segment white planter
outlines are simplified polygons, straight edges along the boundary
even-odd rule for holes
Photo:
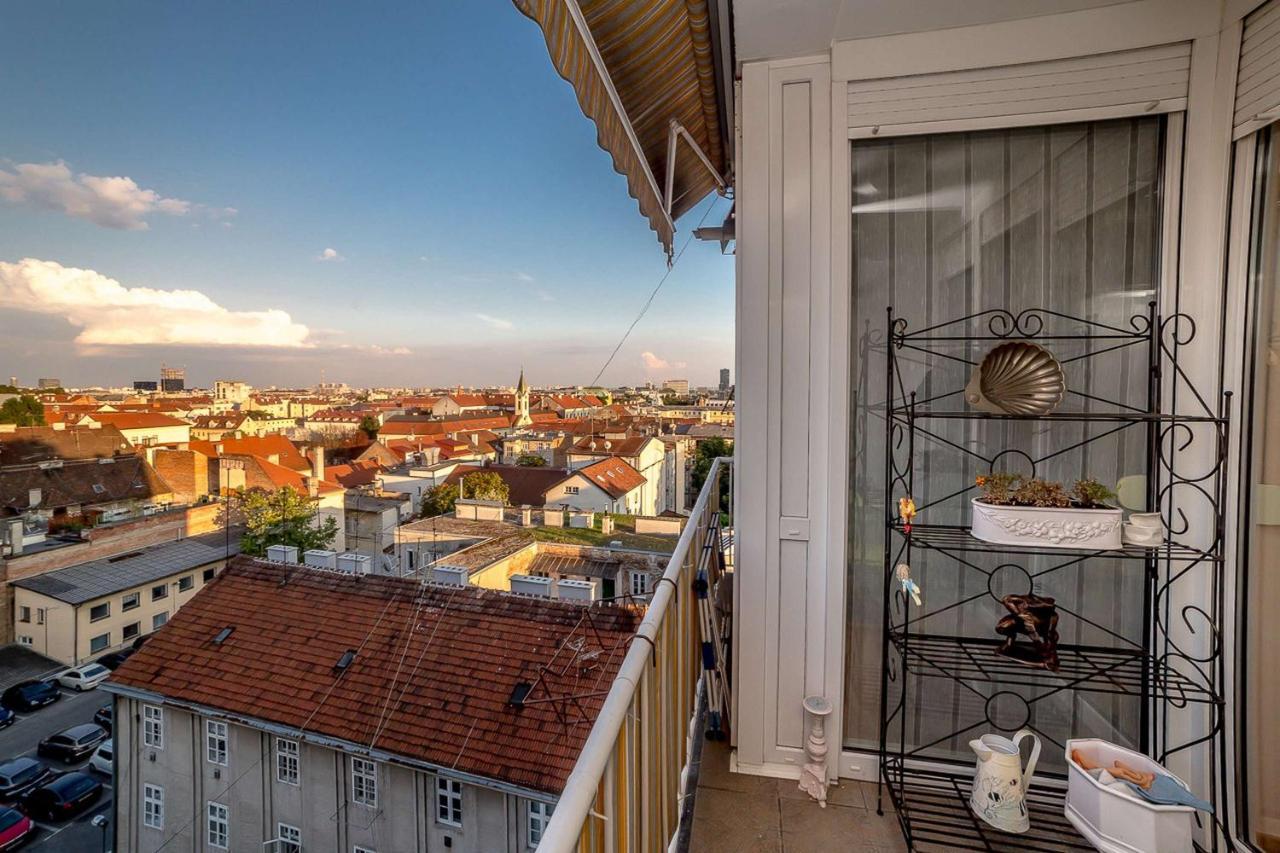
[[[999,544],[1052,548],[1117,549],[1122,547],[1122,532],[1123,510],[1117,509],[1048,508],[992,505],[975,498],[971,501],[972,509],[971,533],[975,538]]]
[[[1195,810],[1189,806],[1159,805],[1111,789],[1097,781],[1071,759],[1072,751],[1078,749],[1087,760],[1097,765],[1109,767],[1118,759],[1135,770],[1171,775],[1160,765],[1145,755],[1098,739],[1071,739],[1066,742],[1065,750],[1069,769],[1067,801],[1064,814],[1077,830],[1098,850],[1108,853],[1190,853],[1192,849],[1192,817]],[[1175,776],[1177,784],[1188,787]]]

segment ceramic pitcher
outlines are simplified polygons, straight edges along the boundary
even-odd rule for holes
[[[1025,800],[1026,790],[1032,778],[1041,746],[1039,739],[1030,730],[1022,729],[1011,739],[989,733],[969,742],[977,757],[977,763],[970,800],[971,810],[989,824],[1005,832],[1022,833],[1029,829],[1029,819]],[[1024,770],[1018,745],[1027,736],[1034,740],[1031,754]]]

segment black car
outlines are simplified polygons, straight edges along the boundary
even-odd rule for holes
[[[130,657],[134,653],[135,649],[124,649],[117,651],[108,653],[96,659],[96,663],[110,670],[114,671]]]
[[[35,819],[62,820],[70,818],[80,813],[97,801],[103,793],[103,784],[93,776],[84,772],[75,771],[67,773],[28,793],[22,800],[22,809]]]
[[[28,712],[53,703],[61,698],[61,693],[56,685],[48,682],[35,680],[28,680],[15,685],[7,689],[0,697],[0,703],[11,710]]]
[[[90,755],[108,736],[107,731],[97,724],[90,723],[75,726],[46,738],[39,743],[37,751],[38,755],[56,757],[67,763],[73,763]]]
[[[44,762],[28,757],[19,757],[0,765],[0,799],[7,802],[19,799],[31,790],[49,781],[55,774]]]
[[[0,728],[5,728],[14,723],[17,718],[13,711],[0,705]]]
[[[94,713],[93,721],[104,729],[109,732],[112,730],[113,716],[113,705],[106,705]]]

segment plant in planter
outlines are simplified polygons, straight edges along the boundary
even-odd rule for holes
[[[1079,480],[1069,492],[1060,483],[1008,473],[994,473],[976,478],[976,484],[981,490],[981,496],[972,500],[973,517],[971,532],[975,538],[1000,544],[1071,548],[1116,549],[1121,547],[1122,511],[1108,504],[1115,496],[1111,490],[1094,479]]]

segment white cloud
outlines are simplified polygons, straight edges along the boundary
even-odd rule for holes
[[[532,283],[537,280],[531,275],[523,271],[517,271],[515,274],[515,278],[521,282]]]
[[[513,328],[513,324],[511,321],[482,313],[476,313],[475,317],[487,324],[491,327],[498,330],[509,330]]]
[[[410,348],[403,346],[389,347],[385,347],[375,344],[367,346],[343,346],[342,349],[353,349],[369,355],[380,357],[389,356],[409,356],[414,353]]]
[[[72,217],[84,219],[104,227],[129,230],[144,230],[149,227],[146,218],[154,214],[185,216],[194,209],[209,210],[184,200],[164,197],[155,191],[141,188],[132,178],[95,176],[82,173],[74,174],[65,162],[14,164],[12,172],[0,168],[0,199],[16,204],[24,204],[41,209],[60,212]],[[214,214],[216,218],[235,215],[235,208],[220,208]]]
[[[640,354],[647,370],[657,370],[673,368],[680,369],[686,367],[686,362],[671,362],[658,356],[651,352],[647,351]]]
[[[325,248],[317,257],[318,260],[325,261],[340,261],[345,259],[338,251],[332,248]]]
[[[287,312],[277,309],[261,311],[233,311],[218,304],[202,293],[192,290],[161,290],[143,287],[128,287],[93,270],[65,267],[55,262],[28,258],[15,263],[0,262],[0,308],[61,316],[81,330],[75,342],[84,345],[120,346],[155,344],[210,346],[245,346],[291,348],[311,347],[309,328],[293,321]]]
[[[543,302],[550,302],[555,301],[555,297],[549,292],[544,289],[538,289],[536,292],[538,299]]]

